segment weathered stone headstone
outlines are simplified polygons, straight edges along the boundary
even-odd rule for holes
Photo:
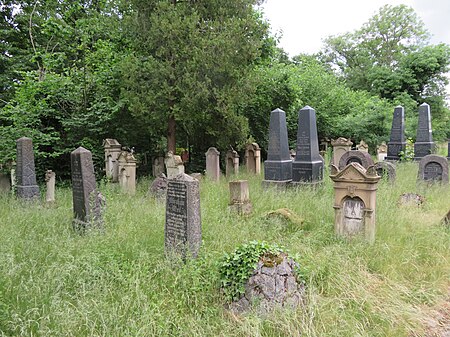
[[[250,214],[252,210],[252,205],[249,198],[249,189],[247,180],[240,180],[236,181],[229,181],[230,198],[230,202],[229,206],[231,210],[236,212],[240,214]]]
[[[239,173],[239,154],[234,150],[228,150],[226,156],[226,176],[228,177]]]
[[[450,140],[448,143],[448,153],[447,158],[450,162]]]
[[[206,153],[205,152],[206,160],[206,176],[210,178],[213,181],[219,181],[220,175],[220,152],[214,147],[210,147]]]
[[[134,156],[131,152],[126,151],[122,151],[119,156],[117,160],[118,164],[119,178],[119,185],[122,191],[131,195],[134,195],[136,191],[136,160]]]
[[[32,139],[26,137],[22,137],[16,141],[17,147],[17,169],[16,173],[17,177],[17,197],[24,199],[31,199],[38,198],[40,195],[39,188],[36,181],[36,177]]]
[[[308,106],[306,106],[299,111],[298,118],[297,144],[295,160],[292,165],[292,184],[315,184],[321,182],[323,179],[323,168],[324,164],[322,158],[319,153],[319,149],[316,119],[316,113],[314,109]]]
[[[362,235],[370,242],[375,241],[375,223],[376,215],[375,213],[377,184],[380,179],[373,165],[366,169],[358,163],[352,162],[341,171],[334,165],[331,166],[331,171],[330,178],[334,181],[335,199],[334,205],[335,213],[335,230],[337,235],[347,237],[351,237],[357,235]]]
[[[347,166],[349,164],[353,162],[357,163],[361,165],[366,169],[370,166],[374,165],[374,163],[369,153],[356,150],[350,150],[343,154],[340,159],[338,166],[339,170],[341,170]]]
[[[74,217],[73,224],[75,230],[83,232],[88,229],[101,227],[103,223],[102,214],[102,209],[104,206],[104,200],[100,193],[96,190],[96,183],[91,152],[83,147],[79,147],[71,153],[71,170],[72,180],[73,202]]]
[[[46,201],[47,203],[51,203],[55,202],[55,189],[56,177],[56,173],[51,170],[47,170],[45,175],[46,187]]]
[[[340,158],[341,158],[343,154],[351,150],[351,147],[353,144],[350,140],[342,137],[339,137],[338,139],[330,141],[333,148],[333,153],[332,164],[337,165],[339,165]]]
[[[163,173],[165,172],[164,165],[164,157],[160,156],[161,157],[156,157],[153,159],[152,168],[152,174],[154,177],[158,177]]]
[[[256,174],[260,174],[261,172],[261,161],[260,148],[258,144],[256,143],[246,144],[245,155],[245,162],[246,168],[248,173]]]
[[[166,167],[167,175],[167,179],[171,179],[180,174],[184,173],[184,166],[181,157],[177,155],[175,155],[170,151],[167,152],[164,162]]]
[[[5,194],[6,194],[10,193],[11,189],[10,176],[9,174],[1,173],[0,174],[0,193]]]
[[[276,109],[271,112],[269,127],[269,144],[268,148],[267,159],[264,163],[264,175],[263,186],[268,186],[272,185],[284,187],[292,181],[292,160],[290,156],[285,112],[280,109]]]
[[[106,177],[113,182],[118,182],[119,176],[118,164],[117,160],[121,152],[121,144],[115,139],[104,139],[103,143],[105,158],[105,165]]]
[[[377,148],[377,158],[379,162],[384,161],[387,155],[387,144],[384,142],[382,142]]]
[[[14,192],[16,189],[17,184],[16,173],[16,162],[13,161],[10,173],[11,177],[11,188]]]
[[[435,148],[435,144],[433,141],[431,123],[431,117],[430,108],[428,104],[424,103],[419,106],[418,128],[417,128],[416,141],[414,145],[414,160],[420,160],[427,155],[432,154]]]
[[[388,143],[388,149],[386,159],[387,160],[397,161],[401,159],[400,154],[401,152],[405,152],[406,148],[405,125],[404,107],[398,105],[394,110],[391,132],[390,136],[390,140]]]
[[[168,184],[166,174],[162,173],[157,177],[155,179],[150,186],[148,194],[157,198],[158,199],[162,199],[166,198],[167,184]]]
[[[365,152],[369,152],[368,147],[369,149],[367,142],[366,144],[364,140],[361,140],[359,144],[357,146],[356,144],[356,149],[359,151]]]
[[[396,178],[396,169],[395,165],[390,162],[384,161],[380,161],[375,164],[375,167],[379,176],[383,178],[385,177],[389,182],[394,182]]]
[[[444,157],[435,155],[426,155],[419,161],[418,181],[424,181],[429,183],[438,182],[445,184],[449,183],[449,176],[448,178],[449,170],[448,160]]]
[[[199,181],[185,174],[181,174],[168,181],[166,204],[165,237],[165,251],[168,256],[175,254],[179,255],[184,259],[187,257],[197,257],[200,248],[202,236],[201,231],[200,197],[199,190]]]

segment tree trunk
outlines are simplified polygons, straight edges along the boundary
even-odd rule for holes
[[[172,152],[174,155],[176,151],[176,139],[175,135],[176,129],[176,122],[175,117],[171,115],[168,119],[167,141],[167,150]]]

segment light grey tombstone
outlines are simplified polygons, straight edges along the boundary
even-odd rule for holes
[[[36,179],[36,178],[33,147],[32,140],[26,137],[22,137],[16,141],[17,145],[17,169],[16,173],[17,177],[17,196],[22,199],[34,199],[39,198],[40,194]]]
[[[228,177],[232,175],[235,175],[239,173],[239,154],[234,150],[228,150],[226,156],[226,176]]]
[[[56,173],[51,170],[47,170],[45,175],[46,187],[46,202],[49,203],[54,203],[55,201],[55,191]]]
[[[164,173],[164,157],[162,156],[158,156],[160,157],[156,157],[153,159],[152,168],[152,173],[154,177],[158,177],[162,174]]]
[[[387,152],[388,148],[386,143],[384,142],[382,142],[377,148],[377,158],[379,162],[383,161],[385,160],[387,156]]]
[[[119,182],[118,158],[121,152],[121,144],[115,139],[111,139],[109,138],[104,140],[103,144],[105,156],[105,165],[106,177],[113,182]]]
[[[220,160],[220,152],[214,147],[210,147],[206,153],[205,152],[206,158],[206,176],[208,176],[211,180],[215,181],[219,181],[220,175],[220,168],[219,164]]]
[[[261,172],[261,159],[260,150],[261,150],[258,144],[256,143],[251,143],[246,145],[245,154],[245,162],[246,168],[248,173],[255,174],[260,174]]]

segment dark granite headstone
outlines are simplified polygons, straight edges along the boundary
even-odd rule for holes
[[[197,257],[200,248],[202,236],[201,231],[200,197],[199,192],[199,181],[185,174],[180,174],[168,180],[166,203],[165,238],[165,249],[166,253],[169,257],[173,254],[179,255],[184,259],[187,257]]]
[[[450,140],[448,143],[448,153],[447,158],[450,162]]]
[[[24,199],[31,199],[38,198],[40,195],[39,188],[36,181],[36,177],[35,168],[33,148],[32,139],[26,137],[22,137],[16,141],[17,147],[17,166],[16,170],[17,184],[17,197]]]
[[[74,217],[73,226],[75,230],[82,231],[95,227],[101,227],[103,223],[102,218],[102,208],[105,202],[104,199],[96,189],[96,183],[91,152],[83,147],[79,147],[71,153],[71,174],[72,180],[73,202]]]
[[[286,120],[286,116],[284,111],[280,109],[276,109],[271,112],[269,128],[269,142],[267,159],[264,163],[264,179],[263,183],[266,182],[283,183],[281,184],[289,183],[292,179],[292,161],[289,150]]]
[[[317,131],[316,116],[315,110],[308,106],[307,106],[299,111],[298,120],[297,145],[295,159],[292,165],[292,183],[315,183],[323,181],[323,163],[322,158],[319,153],[319,148]]]
[[[357,163],[361,165],[366,169],[370,166],[374,165],[374,163],[369,153],[360,151],[358,150],[352,150],[344,153],[341,157],[339,163],[339,170],[340,170],[344,169],[347,165],[353,162]]]
[[[400,160],[399,153],[406,150],[405,126],[404,109],[402,106],[398,106],[394,109],[394,113],[390,137],[390,141],[388,143],[388,149],[387,153],[386,160],[393,160],[397,161]]]
[[[382,177],[387,179],[390,182],[394,182],[396,178],[396,168],[392,163],[385,161],[381,161],[383,162],[378,162],[375,164],[375,168],[377,172],[378,175]]]
[[[418,128],[417,128],[416,141],[414,145],[414,160],[419,160],[429,154],[433,153],[435,147],[435,143],[433,142],[431,124],[431,117],[430,108],[428,104],[424,103],[419,106]]]
[[[418,179],[424,181],[431,183],[436,182],[447,184],[449,180],[448,176],[449,172],[448,160],[444,157],[435,155],[427,155],[420,160],[419,165]]]

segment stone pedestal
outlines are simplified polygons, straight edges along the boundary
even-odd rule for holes
[[[232,175],[235,175],[239,173],[239,154],[234,150],[228,150],[226,156],[226,176],[228,177]]]
[[[269,128],[269,143],[267,159],[264,163],[264,178],[263,185],[264,187],[278,185],[281,187],[285,186],[291,182],[292,178],[292,162],[289,151],[287,129],[285,112],[280,109],[274,109],[271,113]]]
[[[433,141],[431,123],[431,117],[430,108],[428,104],[424,103],[420,105],[419,110],[418,126],[417,128],[416,141],[414,145],[414,160],[420,160],[424,157],[428,155],[433,153],[435,148],[435,144]]]
[[[360,235],[364,236],[367,241],[371,242],[375,241],[376,210],[376,194],[377,186],[380,176],[378,176],[374,166],[369,167],[367,170],[358,163],[351,163],[340,171],[336,166],[332,165],[330,177],[334,182],[335,199],[334,203],[335,215],[335,231],[338,236],[349,237]]]
[[[131,195],[134,195],[136,191],[136,160],[132,153],[126,151],[122,151],[117,160],[118,164],[119,178],[119,185],[122,191]]]
[[[307,106],[299,111],[298,120],[297,145],[295,159],[292,165],[292,184],[296,185],[300,184],[313,185],[322,182],[323,178],[323,158],[319,155],[319,150],[315,110],[308,106]]]
[[[338,139],[330,141],[333,148],[333,151],[332,164],[337,165],[339,165],[340,158],[341,158],[343,154],[351,150],[351,147],[353,144],[350,140],[342,137],[339,137]]]
[[[356,145],[356,149],[359,151],[366,152],[368,153],[369,152],[369,148],[367,143],[363,142],[365,141],[363,140],[362,139],[358,145]]]
[[[245,155],[245,162],[246,168],[248,173],[256,174],[260,174],[261,172],[261,161],[260,148],[258,144],[256,143],[246,144]]]
[[[249,198],[249,192],[248,181],[244,180],[240,180],[236,181],[229,181],[230,198],[230,202],[229,206],[230,210],[234,211],[240,214],[250,214],[252,210],[252,205]]]
[[[45,175],[46,187],[46,202],[49,203],[54,203],[55,201],[55,193],[56,173],[51,170],[47,170]]]
[[[33,199],[38,199],[40,195],[39,188],[36,181],[36,177],[32,139],[26,137],[22,137],[16,141],[17,147],[17,169],[16,173],[17,177],[17,195],[19,198],[28,200]]]
[[[405,152],[406,148],[405,125],[404,107],[398,105],[394,110],[390,139],[388,143],[388,148],[387,153],[386,160],[396,161],[400,160],[400,153]]]
[[[174,178],[180,174],[184,174],[184,166],[181,157],[177,155],[175,155],[170,151],[167,152],[164,162],[166,167],[167,174],[167,178],[170,179]]]
[[[119,176],[118,164],[117,160],[121,152],[121,144],[115,139],[104,139],[103,143],[105,158],[105,167],[106,177],[113,182],[118,182]]]

